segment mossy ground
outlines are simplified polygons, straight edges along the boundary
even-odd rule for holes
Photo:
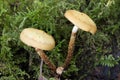
[[[91,35],[90,33],[79,30],[77,34],[77,38],[75,44],[74,54],[70,65],[69,66],[62,75],[61,78],[62,80],[66,79],[77,80],[97,80],[102,79],[107,80],[112,80],[113,72],[116,68],[118,72],[115,71],[116,75],[113,75],[117,76],[119,72],[119,68],[116,66],[119,66],[120,46],[120,10],[119,5],[120,7],[120,1],[118,0],[0,0],[0,50],[1,48],[0,57],[0,80],[37,80],[37,79],[39,75],[39,69],[40,59],[33,48],[27,46],[22,43],[19,38],[20,32],[25,28],[31,27],[44,30],[46,32],[50,34],[54,37],[56,42],[56,46],[53,50],[48,52],[46,50],[46,53],[54,64],[58,66],[62,65],[64,61],[67,54],[67,50],[71,31],[73,24],[68,21],[64,16],[65,11],[71,9],[77,10],[85,13],[91,17],[96,24],[98,29],[95,35]],[[43,75],[48,78],[49,78],[53,77],[50,72],[50,71],[46,65],[44,63],[43,68]],[[105,71],[101,73],[106,75],[101,77],[99,70],[103,71]],[[100,68],[105,68],[103,69]]]

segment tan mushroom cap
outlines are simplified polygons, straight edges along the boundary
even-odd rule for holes
[[[20,37],[21,41],[29,46],[36,48],[38,48],[42,50],[50,50],[54,48],[55,46],[55,41],[53,37],[45,32],[44,31],[32,28],[27,28],[25,29],[21,32]]]
[[[97,29],[96,25],[90,17],[84,13],[76,11],[77,10],[67,10],[64,15],[64,16],[76,26],[85,31],[91,32],[93,35],[95,33]]]

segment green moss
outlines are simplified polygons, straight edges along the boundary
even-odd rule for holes
[[[65,78],[71,78],[72,80],[76,80],[80,79],[83,80],[87,75],[95,66],[95,64],[99,62],[100,61],[102,56],[108,55],[108,57],[111,53],[112,55],[118,52],[120,48],[120,39],[119,35],[120,31],[120,17],[119,19],[120,14],[120,10],[119,6],[120,2],[119,0],[30,0],[32,1],[26,0],[1,0],[0,3],[0,50],[1,48],[0,57],[0,79],[3,80],[18,80],[33,79],[37,79],[39,74],[39,64],[40,60],[34,49],[27,46],[22,43],[19,38],[20,32],[25,28],[29,27],[33,27],[39,29],[41,29],[50,34],[54,37],[56,42],[56,46],[52,51],[48,52],[46,51],[47,54],[53,63],[58,66],[62,65],[65,59],[70,36],[73,24],[68,21],[64,16],[65,11],[71,9],[73,9],[78,10],[87,14],[94,20],[97,26],[98,30],[96,34],[92,35],[89,33],[79,30],[77,34],[77,38],[75,44],[74,56],[73,57],[70,65],[67,70],[66,69],[62,76],[65,80]],[[53,77],[50,72],[50,71],[46,65],[44,65],[43,68],[43,73],[45,76],[50,78]],[[113,63],[112,61],[112,64],[116,65],[117,60]],[[75,76],[72,79],[71,76]],[[109,1],[113,1],[114,2],[109,2]]]

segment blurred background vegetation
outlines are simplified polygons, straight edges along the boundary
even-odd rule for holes
[[[89,33],[79,30],[77,34],[77,38],[75,44],[75,48],[73,57],[71,62],[69,66],[61,76],[61,80],[69,79],[74,80],[100,80],[102,79],[107,80],[111,80],[115,79],[119,77],[120,69],[117,67],[120,67],[119,65],[120,47],[120,0],[0,0],[0,51],[1,49],[0,56],[0,80],[37,80],[39,73],[40,58],[39,57],[36,53],[34,49],[25,45],[20,41],[19,36],[21,31],[25,28],[31,27],[44,30],[46,32],[50,34],[54,37],[56,42],[56,46],[53,50],[48,52],[46,50],[46,55],[48,55],[50,59],[53,63],[58,66],[62,65],[64,61],[67,54],[67,50],[70,36],[73,24],[68,21],[64,16],[65,11],[71,9],[77,10],[85,13],[91,17],[95,22],[97,26],[98,30],[96,34],[92,35]],[[44,63],[43,68],[43,74],[46,78],[50,79],[49,78],[53,77],[50,72],[50,71],[46,65]],[[111,74],[115,72],[115,75]],[[114,71],[112,70],[118,70],[116,71],[112,72]]]

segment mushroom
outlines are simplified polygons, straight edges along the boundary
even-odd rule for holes
[[[58,67],[56,70],[56,73],[60,75],[61,75],[63,71],[69,64],[71,60],[73,53],[75,40],[77,31],[78,31],[78,27],[79,28],[82,30],[89,32],[93,34],[95,34],[95,33],[97,29],[96,25],[90,17],[84,13],[74,10],[67,10],[64,15],[68,20],[74,24],[74,27],[73,27],[71,35],[69,44],[68,49],[68,53],[65,61],[62,67]]]
[[[56,68],[57,67],[53,64],[51,62],[47,56],[43,51],[44,50],[48,50],[46,51],[52,50],[55,46],[55,41],[53,37],[45,32],[44,31],[32,28],[27,28],[23,30],[20,35],[20,40],[24,43],[29,46],[34,47],[38,54],[45,63],[46,64],[47,64],[50,69],[54,72],[55,72]]]

